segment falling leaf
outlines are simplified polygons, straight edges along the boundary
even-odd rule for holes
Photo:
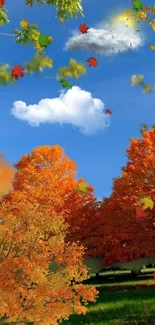
[[[25,29],[29,26],[29,22],[27,20],[24,20],[20,21],[20,26],[24,29]]]
[[[139,11],[143,9],[143,4],[140,0],[136,0],[133,2],[132,9],[138,13]]]
[[[149,48],[152,50],[155,50],[155,46],[151,44],[150,46],[149,44]]]
[[[18,80],[19,75],[20,77],[24,77],[24,72],[22,71],[26,69],[23,68],[19,65],[15,66],[12,70],[11,75],[15,80]]]
[[[71,77],[76,79],[78,78],[82,75],[86,75],[86,69],[83,64],[83,63],[75,61],[77,60],[71,59],[70,59],[68,66],[64,67],[61,67],[59,68],[57,78],[61,78],[66,79],[64,78]]]
[[[144,210],[140,207],[136,207],[136,218],[139,219],[147,216],[146,215],[146,214]]]
[[[61,79],[57,82],[61,83],[63,88],[70,88],[71,90],[72,86],[71,82],[68,81],[64,79]]]
[[[40,46],[43,48],[47,48],[50,43],[51,45],[52,39],[52,37],[48,35],[40,34],[38,41]]]
[[[5,0],[0,0],[0,8],[2,8],[4,6],[5,2]]]
[[[92,66],[96,67],[98,65],[98,61],[93,57],[91,57],[85,61],[89,62],[89,67],[93,67]]]
[[[154,206],[154,203],[150,197],[144,197],[140,199],[139,202],[140,203],[143,205],[143,210],[147,210],[145,209],[150,208],[152,210]]]
[[[155,23],[152,24],[152,28],[155,32]]]
[[[86,26],[86,24],[80,24],[79,27],[79,29],[82,34],[87,33],[87,32],[89,28],[89,27]]]
[[[108,110],[107,108],[106,113],[110,115],[112,114],[112,111],[109,109]]]

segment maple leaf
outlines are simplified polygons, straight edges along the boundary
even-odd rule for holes
[[[108,110],[107,108],[106,113],[110,115],[112,114],[112,111],[109,109]]]
[[[0,8],[2,8],[4,6],[5,0],[0,0]]]
[[[146,215],[146,214],[144,210],[140,207],[136,207],[136,218],[139,219],[147,216]]]
[[[46,48],[47,48],[50,43],[51,45],[52,39],[52,37],[48,35],[40,34],[38,41],[40,46],[43,48],[43,47]]]
[[[79,29],[82,34],[87,33],[88,29],[89,31],[89,26],[88,28],[86,24],[80,24],[79,27]]]
[[[143,210],[147,210],[145,209],[150,208],[152,210],[154,206],[154,203],[150,197],[144,197],[139,200],[139,201],[143,206]]]
[[[143,9],[143,4],[140,0],[136,0],[133,2],[132,9],[137,12],[138,12]]]
[[[92,66],[96,67],[98,65],[98,61],[93,57],[91,57],[85,61],[89,62],[89,67],[93,67]]]
[[[24,77],[24,72],[22,71],[26,69],[23,68],[19,65],[15,66],[12,70],[11,75],[15,80],[18,80],[19,75],[20,77]]]
[[[24,29],[25,29],[29,26],[29,22],[27,20],[24,20],[20,21],[20,26]]]
[[[61,83],[63,88],[67,88],[67,87],[71,89],[72,88],[72,84],[68,81],[64,79],[61,79],[57,82]]]

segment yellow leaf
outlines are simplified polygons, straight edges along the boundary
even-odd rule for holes
[[[50,36],[49,35],[47,39],[50,41],[52,41],[54,39]]]
[[[139,200],[139,201],[143,206],[143,210],[147,210],[145,209],[150,208],[152,210],[154,206],[154,203],[150,197],[144,197]]]
[[[24,20],[20,21],[20,26],[24,29],[26,29],[28,27],[29,23],[27,20]]]
[[[155,46],[151,44],[150,46],[149,44],[149,48],[152,50],[155,50]]]
[[[152,28],[155,32],[155,23],[152,24]]]

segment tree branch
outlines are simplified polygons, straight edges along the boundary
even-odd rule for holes
[[[8,36],[15,37],[18,35],[6,33],[0,33],[0,35],[4,36]]]

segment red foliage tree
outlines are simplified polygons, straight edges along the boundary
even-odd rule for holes
[[[122,168],[122,175],[114,180],[112,195],[108,198],[104,199],[102,206],[100,209],[100,219],[104,221],[104,225],[103,234],[100,230],[100,226],[98,224],[98,238],[104,238],[102,245],[102,249],[100,246],[100,251],[104,257],[104,263],[108,265],[118,262],[130,261],[134,259],[138,259],[142,257],[155,257],[155,205],[153,209],[147,208],[145,211],[145,217],[138,218],[136,214],[136,210],[139,205],[139,200],[142,198],[147,197],[151,198],[154,203],[155,201],[155,132],[153,128],[149,131],[143,132],[142,138],[138,139],[131,139],[129,148],[127,149],[128,161],[126,167]]]

